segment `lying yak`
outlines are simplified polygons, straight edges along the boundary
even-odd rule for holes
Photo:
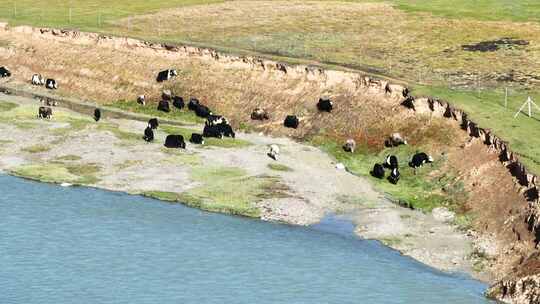
[[[186,147],[185,140],[184,142],[184,137],[181,135],[168,135],[166,138],[164,146],[168,148],[180,148],[185,149]]]
[[[299,124],[299,119],[297,118],[298,117],[293,115],[289,115],[285,118],[284,122],[284,126],[288,128],[292,128],[296,129],[297,128]]]
[[[331,112],[333,109],[333,103],[330,99],[326,98],[320,98],[318,104],[317,102],[317,107],[319,111],[324,112]]]
[[[31,79],[32,86],[33,85],[40,86],[45,85],[45,81],[44,77],[43,77],[39,74],[34,74]]]
[[[53,114],[52,109],[48,107],[39,107],[38,114],[37,118],[38,117],[40,119],[51,119]]]
[[[2,66],[1,68],[0,66],[0,78],[4,78],[11,77],[11,73],[7,68]]]
[[[192,133],[189,141],[194,144],[199,144],[204,145],[204,139],[202,134],[194,133]]]
[[[158,111],[162,111],[167,113],[171,111],[170,108],[169,102],[165,100],[163,100],[159,102],[157,109]]]
[[[376,178],[380,179],[384,178],[385,174],[385,171],[383,165],[379,164],[375,164],[370,174],[371,175]]]
[[[152,142],[154,139],[154,133],[151,127],[149,126],[145,129],[143,139],[147,142]]]
[[[407,141],[402,137],[400,133],[394,133],[386,140],[385,141],[385,146],[388,147],[396,147],[402,145],[407,145]]]
[[[267,120],[270,118],[269,115],[265,109],[259,108],[255,108],[251,114],[251,119],[254,120]]]
[[[56,80],[54,79],[47,79],[46,81],[46,85],[45,85],[47,89],[54,90],[58,89],[58,84]]]
[[[159,126],[159,123],[157,118],[153,118],[148,121],[148,127],[149,127],[154,130],[155,128],[156,130]]]
[[[98,108],[96,108],[94,112],[94,119],[97,123],[101,118],[101,110]]]
[[[167,70],[166,70],[159,72],[157,77],[156,80],[158,82],[162,82],[167,81],[179,75],[175,69],[169,69]]]

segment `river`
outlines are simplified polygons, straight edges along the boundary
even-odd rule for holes
[[[360,240],[354,236],[348,223],[337,219],[330,219],[312,227],[297,227],[211,213],[141,197],[87,188],[66,188],[0,175],[0,304],[127,303],[131,304],[162,303],[438,303],[490,303],[481,295],[487,286],[463,275],[446,274],[425,266],[374,241]]]

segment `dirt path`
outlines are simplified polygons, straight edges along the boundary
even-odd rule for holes
[[[61,108],[54,108],[55,115],[51,121],[37,120],[35,116],[40,103],[31,99],[0,94],[0,131],[4,136],[0,142],[0,169],[13,174],[50,182],[80,184],[99,188],[153,196],[162,199],[186,202],[190,205],[208,210],[259,217],[264,220],[275,221],[298,225],[308,225],[318,222],[327,214],[341,214],[349,216],[357,226],[356,232],[360,237],[378,240],[428,265],[447,271],[467,272],[478,278],[486,279],[485,275],[473,271],[474,260],[470,258],[473,250],[471,238],[431,215],[398,207],[373,190],[367,180],[337,169],[334,162],[328,155],[313,147],[297,143],[287,138],[275,138],[258,134],[239,134],[235,141],[213,142],[204,146],[188,145],[185,151],[170,151],[161,147],[167,132],[192,130],[168,126],[161,126],[155,143],[147,144],[141,138],[146,123],[132,120],[103,120],[97,123],[90,118]],[[265,156],[270,144],[279,144],[282,152],[277,162]],[[195,126],[193,131],[200,131],[201,126]]]

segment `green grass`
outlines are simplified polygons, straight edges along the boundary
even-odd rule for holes
[[[204,185],[189,190],[182,194],[167,192],[155,191],[145,192],[144,195],[167,201],[178,202],[194,207],[209,211],[239,215],[250,217],[259,217],[259,210],[254,204],[264,198],[282,196],[281,189],[277,178],[266,176],[248,176],[244,170],[238,168],[222,167],[207,168],[197,167],[192,170],[191,177],[194,180]]]
[[[225,137],[221,139],[213,138],[205,138],[204,140],[205,142],[203,146],[206,147],[234,148],[244,148],[252,145],[252,143],[246,140],[234,138]],[[170,135],[181,135],[184,137],[185,141],[189,141],[192,133],[196,133],[201,132],[193,129],[192,129],[167,125],[160,125],[160,129],[166,133]]]
[[[24,165],[16,168],[11,172],[18,176],[35,180],[43,182],[54,183],[74,183],[79,180],[79,177],[69,172],[67,168],[59,164],[51,163],[46,164],[40,164]]]
[[[77,161],[83,159],[79,156],[75,155],[66,155],[56,158],[56,161]]]
[[[275,171],[290,172],[294,171],[293,170],[293,169],[285,165],[281,164],[270,163],[269,165],[268,163],[268,168]]]
[[[378,190],[388,194],[388,198],[401,205],[408,206],[430,213],[436,207],[444,206],[458,212],[467,198],[467,194],[462,184],[452,175],[441,175],[437,169],[446,161],[439,156],[435,156],[434,166],[427,165],[418,170],[416,176],[413,169],[407,166],[411,156],[416,152],[415,148],[408,146],[400,146],[399,148],[385,149],[377,153],[370,152],[361,148],[353,154],[344,152],[339,144],[328,140],[323,137],[317,137],[311,142],[333,156],[340,162],[344,163],[349,171],[355,174],[368,177]],[[382,163],[387,154],[397,155],[399,161],[401,177],[398,185],[393,185],[385,179],[381,180],[371,177],[370,173],[375,163]],[[390,172],[386,170],[386,177]]]
[[[30,153],[34,154],[36,153],[40,153],[47,152],[51,150],[51,147],[49,146],[44,145],[40,144],[36,144],[38,145],[35,145],[23,148],[21,151]]]
[[[504,108],[504,103],[505,95],[503,90],[474,91],[452,90],[445,87],[427,87],[417,86],[412,93],[416,94],[430,96],[435,96],[451,102],[451,103],[469,114],[469,118],[477,123],[482,127],[491,129],[496,135],[509,142],[512,151],[518,154],[521,161],[533,172],[540,173],[540,111],[533,108],[534,114],[531,119],[523,113],[514,119],[513,116],[529,95],[533,97],[540,106],[540,94],[535,92],[527,92],[511,90],[509,92],[508,108]]]
[[[108,106],[130,112],[144,114],[155,117],[178,121],[183,123],[190,124],[203,123],[204,119],[197,117],[194,112],[186,109],[179,110],[171,106],[171,112],[167,113],[162,111],[157,111],[157,104],[149,103],[145,106],[140,105],[135,101],[116,101],[118,102],[110,103]]]
[[[102,131],[106,131],[110,132],[116,137],[120,140],[129,142],[132,141],[137,141],[142,140],[142,133],[140,134],[124,131],[119,129],[119,125],[114,123],[100,123],[97,128],[98,130]]]

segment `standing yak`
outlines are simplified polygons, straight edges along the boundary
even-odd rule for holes
[[[94,119],[97,123],[101,118],[101,112],[99,108],[96,108],[94,112]]]

